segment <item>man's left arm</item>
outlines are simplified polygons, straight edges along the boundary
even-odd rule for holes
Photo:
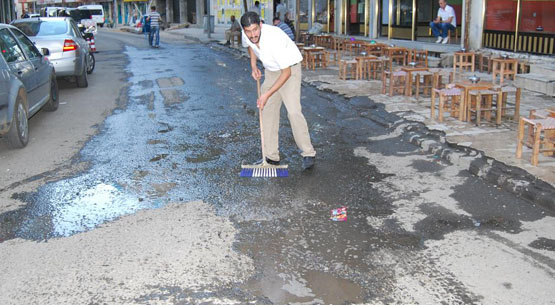
[[[262,109],[263,109],[265,105],[269,98],[283,86],[291,76],[291,67],[287,67],[287,68],[281,70],[280,76],[268,91],[261,95],[257,102],[257,106]]]
[[[450,15],[449,18],[441,22],[451,24],[455,15],[455,13],[454,8],[450,7],[449,12]]]

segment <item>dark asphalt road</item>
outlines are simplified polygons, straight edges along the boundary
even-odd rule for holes
[[[317,154],[317,165],[310,171],[301,171],[301,158],[294,143],[284,108],[282,114],[280,141],[282,159],[290,168],[290,178],[239,178],[240,165],[258,160],[260,154],[255,103],[256,91],[246,59],[218,48],[195,44],[165,44],[158,50],[129,46],[124,49],[128,57],[129,86],[127,101],[107,118],[99,133],[83,146],[79,159],[90,164],[88,169],[73,176],[41,186],[36,192],[16,194],[18,198],[28,203],[23,208],[0,215],[2,225],[0,240],[19,238],[38,240],[67,236],[93,229],[97,226],[142,209],[156,209],[172,202],[202,200],[215,206],[219,215],[231,218],[240,230],[236,249],[254,259],[257,274],[249,281],[231,289],[222,287],[221,294],[255,298],[261,303],[316,302],[311,304],[351,304],[387,299],[396,281],[396,274],[373,259],[383,250],[398,252],[400,261],[407,260],[415,253],[426,249],[425,241],[443,239],[444,235],[457,231],[470,231],[519,233],[523,221],[534,221],[546,216],[545,212],[463,171],[455,175],[460,182],[450,196],[464,213],[458,214],[436,203],[416,201],[420,191],[405,192],[402,199],[422,206],[422,215],[416,218],[413,231],[407,231],[401,222],[392,218],[399,206],[376,184],[385,185],[388,178],[398,176],[400,172],[383,172],[371,160],[354,152],[362,148],[393,162],[411,155],[420,159],[409,164],[419,177],[413,181],[407,178],[406,185],[437,178],[449,165],[421,152],[403,134],[387,137],[401,124],[416,124],[401,121],[366,98],[346,99],[333,93],[320,91],[310,86],[303,86],[302,103]],[[454,280],[451,284],[451,299],[463,303],[477,302],[479,297]],[[348,222],[330,222],[330,209],[348,206]],[[388,129],[372,120],[370,116],[395,124]],[[382,227],[373,226],[368,217],[384,220]],[[553,240],[541,239],[545,249],[553,246]]]

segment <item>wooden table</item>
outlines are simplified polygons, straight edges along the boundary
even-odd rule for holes
[[[463,100],[460,102],[464,103],[462,110],[459,114],[459,120],[464,121],[469,121],[470,118],[467,118],[467,108],[469,104],[470,99],[469,92],[473,90],[488,90],[493,88],[494,84],[491,82],[487,82],[481,81],[477,83],[473,83],[469,81],[462,81],[455,83],[455,86],[463,89]],[[500,112],[500,106],[498,112]]]
[[[461,73],[468,68],[473,72],[475,71],[475,53],[473,52],[455,52],[454,55],[453,61],[453,65],[455,76],[457,73],[457,68],[460,68],[460,73]]]
[[[362,51],[363,49],[369,55],[373,55],[378,57],[383,55],[384,49],[386,47],[388,47],[384,44],[380,43],[371,44],[369,43],[365,43],[362,47]]]
[[[492,70],[493,82],[496,82],[497,75],[501,76],[500,77],[500,84],[504,84],[503,83],[505,76],[512,76],[513,81],[517,73],[518,65],[518,59],[506,58],[507,59],[501,58],[494,58],[490,61],[492,61]]]
[[[405,84],[406,85],[405,90],[405,95],[407,96],[411,96],[412,94],[412,72],[421,71],[428,71],[428,67],[416,67],[408,66],[404,66],[400,68],[402,69],[400,70],[407,72],[407,78],[408,78]]]
[[[358,54],[362,46],[365,42],[361,41],[360,41],[346,40],[348,41],[344,41],[344,43],[345,51],[349,51],[351,55],[353,55]]]
[[[330,35],[323,34],[319,35],[315,35],[314,37],[315,43],[316,44],[319,46],[325,47],[327,48],[331,48],[332,40],[332,36]]]
[[[326,49],[322,47],[303,47],[302,50],[304,51],[305,55],[303,59],[305,67],[308,69],[312,68],[314,71],[316,67],[316,58],[314,53],[318,52],[322,52]]]

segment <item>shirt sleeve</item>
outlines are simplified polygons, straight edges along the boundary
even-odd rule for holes
[[[450,6],[448,10],[447,11],[449,17],[455,17],[455,12],[454,8]]]

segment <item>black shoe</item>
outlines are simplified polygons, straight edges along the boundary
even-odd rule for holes
[[[271,165],[276,165],[274,166],[280,165],[280,161],[276,161],[266,158],[266,163],[267,163]],[[261,158],[260,160],[255,163],[255,165],[261,165],[263,163]]]
[[[303,157],[302,166],[304,170],[305,170],[309,169],[313,167],[315,163],[315,157]]]
[[[230,41],[228,41],[223,45],[228,46],[230,45]]]

